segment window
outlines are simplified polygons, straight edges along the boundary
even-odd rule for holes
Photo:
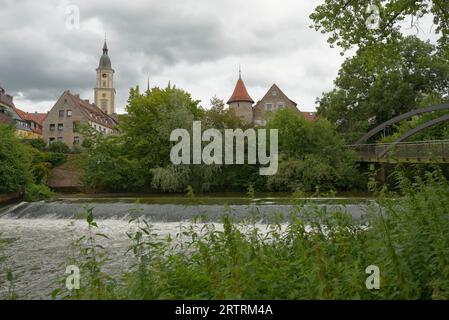
[[[71,117],[72,115],[72,110],[67,110],[67,117]]]
[[[275,90],[272,91],[272,95],[273,97],[277,96],[277,91]]]
[[[57,141],[63,141],[63,137],[59,137],[58,136]]]
[[[266,111],[272,111],[272,103],[267,103],[266,106]]]
[[[60,118],[64,117],[65,111],[63,110],[59,110],[59,116]]]
[[[103,81],[103,87],[106,87],[106,81]]]
[[[282,101],[277,103],[277,108],[280,109],[284,109],[285,107],[285,103]]]
[[[50,144],[55,141],[55,138],[54,137],[50,137],[49,140],[49,144]]]
[[[101,107],[103,111],[106,111],[107,105],[107,100],[101,100]]]
[[[63,124],[59,123],[58,126],[58,131],[63,131]]]
[[[80,123],[79,121],[74,121],[73,124],[73,132],[78,132],[78,128]]]
[[[74,136],[73,144],[76,145],[80,143],[80,137],[78,136]]]
[[[49,127],[50,132],[51,131],[55,131],[55,124],[50,124]]]

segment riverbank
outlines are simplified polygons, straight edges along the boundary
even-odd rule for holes
[[[209,299],[449,299],[449,218],[449,182],[436,173],[427,175],[426,181],[410,181],[404,178],[399,181],[402,197],[393,199],[382,193],[374,200],[357,206],[363,214],[358,215],[352,210],[356,205],[341,205],[300,200],[295,204],[245,204],[241,205],[157,204],[136,203],[127,201],[111,203],[68,201],[21,203],[4,208],[0,216],[0,228],[3,238],[14,239],[4,246],[2,255],[7,256],[5,266],[13,272],[12,284],[19,298],[38,299]],[[80,268],[81,286],[79,290],[68,291],[65,286],[65,268],[70,265]]]
[[[15,201],[19,201],[22,197],[22,195],[21,194],[17,192],[18,193],[6,194],[0,194],[0,205],[9,203]]]

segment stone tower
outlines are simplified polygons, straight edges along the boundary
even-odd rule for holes
[[[253,124],[253,108],[252,106],[254,102],[248,93],[244,83],[241,77],[241,72],[239,72],[239,78],[237,82],[233,93],[231,97],[227,103],[230,109],[234,110],[235,114],[241,118],[245,123],[249,124]]]
[[[106,113],[109,115],[115,114],[115,99],[116,91],[114,87],[113,79],[114,71],[111,66],[111,61],[108,55],[108,48],[105,40],[103,48],[103,54],[100,59],[98,68],[96,69],[97,73],[96,86],[94,90],[95,98],[95,104]]]

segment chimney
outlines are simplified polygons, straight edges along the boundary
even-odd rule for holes
[[[85,99],[84,101],[88,104],[90,104],[89,99]]]
[[[79,99],[80,97],[80,95],[79,94],[75,94],[75,97]]]

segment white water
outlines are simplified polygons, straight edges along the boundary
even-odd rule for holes
[[[15,240],[5,246],[0,254],[8,258],[1,268],[0,273],[4,273],[7,268],[13,271],[15,291],[21,299],[49,299],[52,291],[61,285],[54,282],[65,276],[65,271],[68,264],[68,257],[73,256],[70,244],[87,230],[87,223],[83,220],[73,220],[79,211],[83,211],[83,205],[79,204],[60,202],[48,203],[40,202],[31,204],[23,203],[0,208],[0,232],[3,239],[7,238]],[[128,222],[130,214],[129,209],[136,206],[131,204],[116,203],[112,204],[97,203],[90,206],[95,208],[94,212],[99,228],[96,232],[106,234],[110,239],[99,238],[99,242],[105,247],[111,260],[107,265],[105,271],[115,274],[120,274],[128,268],[132,257],[124,255],[131,243],[125,233],[132,227]],[[159,236],[175,235],[191,223],[179,221],[188,220],[196,215],[207,213],[208,219],[217,229],[221,229],[219,222],[224,206],[145,205],[141,205],[142,209],[136,216],[141,216],[150,221]],[[282,212],[286,214],[291,210],[291,206],[269,205],[262,205],[256,210],[259,215],[260,220],[257,226],[262,231],[267,229],[266,222],[267,217],[277,212]],[[238,217],[243,217],[254,211],[254,207],[242,206],[232,206],[232,213]],[[363,211],[363,205],[350,205],[344,207],[356,217],[361,215]],[[8,289],[3,279],[0,283],[0,297],[4,296]],[[331,211],[339,207],[331,205]],[[196,226],[201,229],[202,224]]]

